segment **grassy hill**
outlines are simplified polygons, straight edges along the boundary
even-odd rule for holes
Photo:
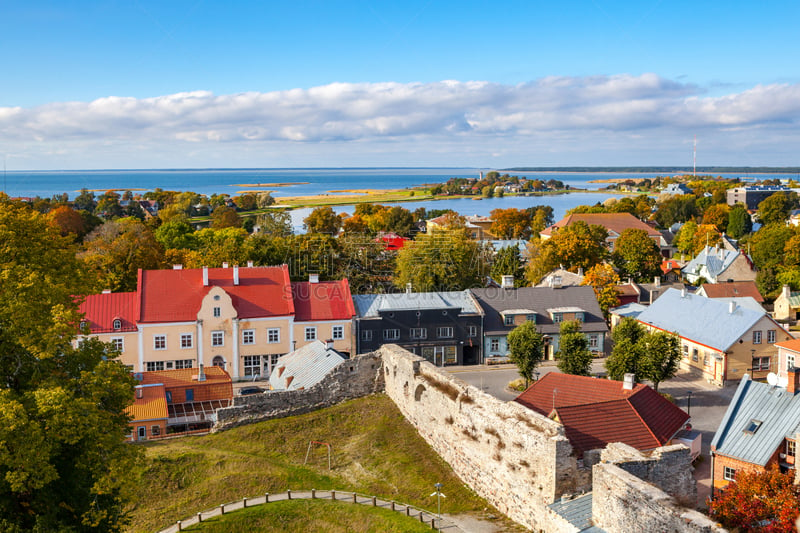
[[[442,503],[442,513],[479,513],[491,507],[465,486],[404,418],[386,395],[375,395],[308,414],[254,424],[207,436],[191,437],[145,444],[146,458],[132,515],[131,531],[154,531],[172,524],[197,512],[240,499],[290,489],[333,489],[357,492],[403,502],[431,510],[437,502],[430,496],[436,482],[443,482],[446,498]],[[315,450],[307,466],[303,463],[310,440],[329,442],[333,450],[332,470],[328,471],[327,456],[323,448]]]

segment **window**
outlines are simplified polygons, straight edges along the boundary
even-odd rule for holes
[[[193,390],[194,389],[188,388],[186,389],[185,390],[185,398],[186,402],[190,402],[194,401],[194,397]]]
[[[344,326],[339,325],[337,326],[332,326],[332,338],[335,340],[339,340],[344,339]]]
[[[154,343],[154,350],[165,350],[166,348],[166,335],[154,335],[153,339]]]
[[[744,432],[750,434],[754,434],[759,428],[762,423],[762,421],[754,419],[750,419],[752,420],[747,424],[747,426],[744,430]]]
[[[181,348],[184,349],[189,349],[193,348],[193,334],[189,333],[185,333],[187,334],[181,334],[181,338],[180,336],[181,342]]]
[[[499,344],[499,339],[491,339],[490,342],[490,351],[494,352],[498,352],[500,348],[499,349],[500,342]]]
[[[174,362],[172,361],[166,361],[166,369],[169,370],[174,369]]]
[[[527,315],[526,316],[526,320],[531,322],[536,323],[536,315],[534,314],[529,314]]]
[[[361,340],[364,341],[371,341],[373,337],[372,334],[373,334],[372,330],[362,330],[361,333]]]
[[[184,369],[193,368],[193,359],[186,359],[182,360],[178,360],[174,361],[174,368],[177,369]]]
[[[787,370],[791,370],[795,365],[795,354],[790,353],[786,355],[787,366]]]
[[[754,357],[752,360],[752,371],[765,371],[769,370],[770,364],[770,356],[764,357]]]
[[[213,316],[216,317],[220,317],[221,315],[221,308],[219,307],[214,307],[213,310]]]
[[[755,330],[757,331],[753,331],[753,341],[752,339],[753,344],[761,344],[762,340],[762,332],[759,330]]]
[[[508,326],[510,325],[514,325],[514,316],[512,315],[505,315],[504,318],[504,325]]]
[[[316,329],[316,327],[306,327],[305,330],[305,340],[307,341],[311,341],[316,340],[317,336]]]
[[[689,349],[688,345],[684,344],[682,347],[683,351],[683,357],[688,359],[689,355]]]
[[[114,349],[117,351],[121,353],[124,351],[124,339],[120,337],[115,337],[117,338],[111,338],[111,345],[112,343]]]
[[[440,327],[438,328],[437,329],[437,337],[440,338],[452,338],[453,336],[453,327]]]
[[[383,330],[383,339],[386,340],[398,340],[400,337],[400,330],[398,329],[387,329]]]
[[[708,354],[709,353],[704,353],[703,363],[705,367],[710,365],[710,358]]]
[[[592,348],[597,348],[598,346],[598,335],[594,334],[593,334],[589,336],[589,347]]]
[[[469,328],[467,330],[469,338],[470,337],[476,337],[477,335],[477,326],[471,325],[467,327]]]
[[[255,376],[260,375],[261,356],[244,356],[244,376]]]
[[[267,332],[267,342],[270,343],[279,343],[280,341],[280,330],[277,328],[270,328]]]
[[[576,321],[580,322],[584,322],[584,313],[580,312],[582,313],[575,313],[574,318]]]
[[[120,330],[122,326],[122,323],[120,319],[115,319],[113,320],[113,324],[112,326],[114,330]]]
[[[146,365],[146,371],[155,371],[164,370],[164,362],[162,361],[157,361],[153,362],[147,362]]]
[[[724,468],[723,475],[723,479],[729,481],[734,481],[735,479],[736,471],[737,470],[730,467],[725,466]]]
[[[173,402],[172,396],[172,392],[170,391],[165,391],[166,401],[169,405],[170,404]]]
[[[694,348],[692,351],[692,359],[694,362],[698,362],[698,349]]]
[[[795,457],[796,455],[796,442],[791,440],[787,440],[786,443],[786,453],[787,457]]]
[[[159,436],[160,434],[160,426],[154,425],[155,426],[151,426],[151,435],[154,436]]]
[[[411,328],[410,335],[411,339],[418,340],[427,338],[427,328]]]
[[[562,313],[554,313],[553,316],[553,322],[556,323],[561,323],[563,319],[563,317]]]
[[[770,343],[775,343],[776,339],[776,330],[767,330],[767,342]]]
[[[213,331],[211,334],[211,345],[217,347],[224,346],[224,331]]]
[[[242,331],[242,344],[249,344],[247,345],[255,344],[255,330],[251,329],[247,329]]]

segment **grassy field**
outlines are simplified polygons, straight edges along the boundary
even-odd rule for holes
[[[464,485],[403,417],[389,398],[384,395],[375,395],[308,414],[254,424],[207,436],[189,437],[145,444],[146,458],[132,515],[131,531],[155,531],[197,512],[240,499],[285,490],[333,489],[357,492],[406,503],[432,510],[437,502],[430,496],[437,481],[444,484],[443,492],[448,496],[442,503],[442,513],[479,513],[491,507]],[[327,456],[321,447],[313,453],[307,466],[303,463],[310,440],[329,442],[333,450],[332,470],[328,471]]]
[[[226,533],[234,531],[245,531],[255,533],[283,533],[293,531],[337,533],[422,533],[431,531],[430,525],[420,523],[417,518],[412,518],[388,509],[367,507],[342,502],[298,500],[272,503],[254,507],[206,520],[202,523],[184,529],[184,531],[211,533]]]

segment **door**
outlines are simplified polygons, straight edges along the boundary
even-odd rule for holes
[[[194,400],[193,393],[193,389],[187,389],[185,390],[186,402],[191,402]]]
[[[137,440],[145,440],[146,438],[146,426],[138,426],[137,431]]]

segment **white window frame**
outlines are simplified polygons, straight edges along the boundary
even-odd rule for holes
[[[280,328],[269,328],[267,331],[267,342],[271,344],[280,343]]]
[[[446,326],[444,327],[437,327],[437,338],[453,338],[454,334],[454,328],[451,326]]]
[[[164,334],[153,335],[153,349],[160,351],[167,349],[167,336]]]
[[[514,325],[514,315],[504,315],[504,325],[507,326]]]
[[[733,468],[726,466],[723,469],[723,479],[727,481],[735,481],[736,472],[737,470]]]
[[[193,368],[194,366],[194,360],[192,359],[185,359],[181,360],[175,360],[174,363],[174,368],[177,369],[186,369]]]
[[[361,333],[361,340],[364,341],[372,341],[373,337],[373,331],[371,330],[362,330]]]
[[[796,361],[794,353],[787,353],[786,358],[787,368],[786,366],[787,371],[795,367],[795,361]]]
[[[754,330],[753,332],[753,336],[752,343],[755,344],[761,344],[762,342],[762,331],[758,330]]]
[[[122,337],[112,337],[110,342],[119,353],[125,352],[124,351],[124,338]]]
[[[114,319],[112,323],[112,328],[116,331],[120,330],[122,326],[122,321],[119,319]]]
[[[786,453],[787,457],[796,457],[796,451],[797,447],[796,445],[796,441],[791,440],[787,440],[786,443]]]
[[[772,329],[771,330],[767,330],[767,343],[771,344],[775,343],[776,339],[776,330]]]
[[[315,327],[307,326],[304,330],[304,335],[305,341],[309,342],[312,341],[317,340],[317,328]]]
[[[400,336],[400,330],[395,328],[388,329],[383,329],[383,340],[399,340]]]
[[[766,371],[770,369],[771,363],[771,358],[768,356],[754,356],[752,359],[752,371]],[[767,363],[765,368],[764,361],[765,359]],[[756,361],[758,361],[758,366],[756,366]]]
[[[410,328],[410,338],[413,340],[422,340],[427,339],[427,328]]]
[[[467,333],[468,337],[477,337],[477,326],[473,325],[469,325],[467,328]]]
[[[194,346],[193,337],[193,333],[182,333],[180,336],[181,349],[192,349]]]
[[[597,334],[590,334],[588,337],[588,344],[589,348],[597,348],[599,344],[599,335]]]
[[[244,356],[243,360],[244,374],[246,376],[250,376],[261,375],[261,355],[253,355],[251,356]]]
[[[255,344],[255,329],[243,329],[242,332],[242,345],[251,345]]]
[[[490,339],[490,351],[493,352],[499,352],[500,348],[500,340],[495,338],[494,339]]]
[[[216,347],[224,347],[224,331],[211,331],[211,346]]]
[[[164,370],[165,366],[165,362],[163,361],[149,361],[145,363],[146,367],[146,371],[157,371]]]
[[[344,338],[344,326],[342,325],[333,325],[331,331],[333,340],[343,340]]]

